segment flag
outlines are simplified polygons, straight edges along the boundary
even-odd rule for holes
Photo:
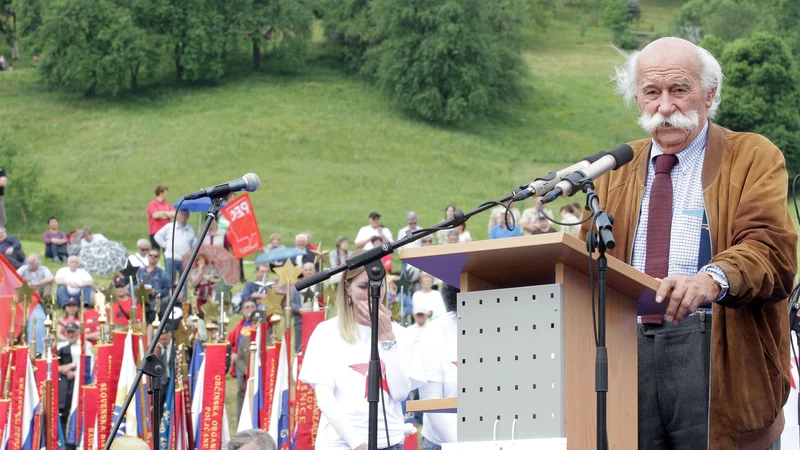
[[[249,196],[249,194],[245,193],[221,209],[221,213],[230,223],[227,230],[228,239],[232,247],[234,257],[238,259],[248,255],[263,248],[262,238],[259,229],[257,221]]]
[[[192,400],[195,394],[197,381],[204,358],[204,349],[201,341],[195,340],[194,346],[188,370],[188,374],[190,382],[190,390],[189,394]]]
[[[317,432],[321,414],[317,404],[313,387],[301,381],[295,375],[295,391],[294,422],[295,426],[293,444],[295,450],[314,450]],[[299,374],[303,363],[304,353],[311,335],[316,327],[324,320],[325,311],[317,311],[309,312],[301,311],[303,326],[301,344],[301,352],[297,355],[295,367],[295,374]]]
[[[23,441],[22,450],[29,450],[38,449],[39,443],[35,438],[34,422],[36,419],[36,415],[40,412],[41,408],[39,393],[35,378],[32,364],[30,358],[25,357],[26,374],[25,379],[25,388],[22,415],[22,435]]]
[[[12,312],[11,307],[12,301],[17,298],[17,292],[14,290],[22,285],[24,280],[16,271],[4,256],[0,253],[0,347],[5,347],[10,333]],[[14,314],[14,335],[18,336],[21,331],[24,318],[21,304],[18,304]],[[40,301],[39,293],[33,292],[28,312],[29,317],[33,315],[33,311]]]
[[[269,434],[276,440],[278,450],[285,450],[290,448],[291,442],[289,430],[289,405],[288,401],[289,397],[289,360],[287,349],[289,345],[288,340],[288,336],[293,330],[289,329],[286,333],[286,337],[279,351],[279,358],[275,383],[272,387],[274,391],[273,403],[270,420]]]
[[[204,355],[202,354],[195,356],[193,354],[193,359],[197,358],[202,360],[197,373],[195,380],[200,388],[197,389],[194,394],[192,399],[191,410],[192,429],[194,433],[194,440],[199,446],[200,432],[199,426],[201,422],[201,418],[203,401],[203,391],[202,387],[204,382],[205,362]]]
[[[253,429],[258,429],[260,425],[260,417],[261,407],[263,400],[261,396],[263,392],[263,387],[261,357],[261,350],[260,346],[261,342],[262,330],[265,325],[260,323],[255,333],[254,341],[256,345],[256,350],[251,356],[254,362],[250,368],[245,393],[245,399],[239,419],[237,432]]]
[[[67,442],[78,444],[82,441],[82,399],[84,386],[88,385],[92,383],[92,359],[90,347],[91,344],[87,343],[84,345],[82,355],[74,362],[76,366],[73,391],[71,400],[67,434]]]
[[[10,373],[11,382],[10,389],[10,394],[11,400],[9,412],[9,426],[8,449],[22,449],[27,436],[24,432],[26,428],[26,420],[25,416],[26,410],[26,402],[28,402],[27,375],[27,365],[29,362],[28,349],[25,345],[13,349],[13,364]]]
[[[200,436],[196,441],[198,450],[216,450],[220,448],[224,439],[227,420],[224,414],[225,392],[225,364],[219,363],[226,360],[227,350],[227,343],[209,344],[205,346],[206,360],[217,362],[213,364],[204,364],[202,385],[198,382],[197,389],[203,391],[200,407],[200,416],[197,428]]]
[[[188,392],[184,387],[182,382],[176,387],[175,394],[175,404],[174,421],[172,425],[175,430],[174,436],[174,442],[171,447],[171,450],[190,450],[192,447],[189,432],[189,423],[187,422],[188,416],[185,407],[185,396]]]
[[[99,401],[98,390],[96,384],[91,386],[86,386],[83,391],[84,395],[83,402],[84,400],[84,417],[83,421],[84,425],[84,448],[91,449],[96,447],[98,442],[97,423]]]
[[[153,434],[150,427],[151,415],[151,396],[147,394],[148,390],[148,384],[150,381],[150,376],[143,376],[136,391],[134,401],[136,410],[137,436],[146,442],[152,447],[153,439]],[[138,334],[134,334],[133,339],[137,349],[135,360],[136,358],[137,368],[145,352],[143,340]]]
[[[117,435],[137,436],[137,421],[135,405],[131,404],[125,412],[121,410],[128,392],[134,381],[136,374],[136,367],[133,353],[132,332],[128,331],[124,343],[123,357],[120,375],[117,387],[116,398],[114,409],[114,421],[118,420],[118,416],[123,416]]]
[[[175,376],[170,377],[168,385],[166,387],[166,398],[161,418],[160,417],[159,438],[159,444],[157,447],[163,450],[172,450],[174,423],[175,397]]]

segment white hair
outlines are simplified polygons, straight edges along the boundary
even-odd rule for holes
[[[706,93],[716,88],[714,99],[708,113],[708,119],[714,120],[722,98],[722,87],[724,75],[719,63],[709,51],[699,46],[693,44],[699,64],[701,84]],[[626,60],[624,65],[615,67],[615,75],[612,79],[616,85],[616,94],[622,96],[627,105],[634,101],[638,88],[637,60],[642,51],[634,51],[628,54],[615,48]]]
[[[295,242],[301,241],[305,241],[308,242],[308,237],[306,234],[302,233],[295,236]]]
[[[136,242],[137,247],[148,246],[150,245],[150,242],[146,239],[142,239],[144,238],[137,240],[137,244]]]

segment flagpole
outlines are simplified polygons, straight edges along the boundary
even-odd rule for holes
[[[53,424],[52,418],[55,413],[52,409],[52,366],[53,360],[52,347],[55,340],[51,335],[53,322],[48,314],[44,323],[46,330],[46,335],[44,340],[46,360],[46,367],[45,396],[45,423]],[[45,434],[45,448],[49,450],[52,448],[52,436],[49,430]]]
[[[123,404],[122,410],[126,412],[146,371],[151,378],[152,388],[160,387],[160,378],[166,369],[164,364],[153,354],[158,338],[163,334],[167,321],[162,320],[149,345],[145,357],[139,367]],[[211,223],[218,215],[222,202],[222,198],[214,198],[207,214],[207,219],[194,247],[187,263],[187,268],[192,266],[198,254],[203,240],[207,234]],[[171,311],[186,283],[190,270],[183,270],[177,288],[173,290],[170,300],[166,308],[167,311]],[[112,444],[121,425],[124,414],[119,414],[114,422],[109,438],[103,450],[110,450]],[[158,402],[154,402],[154,409],[158,408]]]

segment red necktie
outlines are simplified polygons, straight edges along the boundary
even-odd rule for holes
[[[678,162],[677,155],[665,155],[655,157],[655,176],[651,189],[649,203],[647,229],[645,273],[655,278],[664,278],[668,276],[671,229],[673,202],[673,187],[670,172]],[[642,316],[642,323],[662,323],[663,315]]]

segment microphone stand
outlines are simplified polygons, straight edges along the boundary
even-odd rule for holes
[[[177,299],[185,284],[189,273],[188,268],[192,267],[212,221],[216,219],[219,213],[223,199],[219,197],[214,197],[208,212],[206,221],[180,278],[176,289],[174,289],[162,319],[151,341],[144,358],[141,363],[123,404],[121,408],[121,412],[114,422],[107,441],[103,450],[110,450],[112,444],[136,392],[144,374],[147,374],[150,378],[151,393],[154,398],[153,406],[154,420],[151,426],[157,430],[161,417],[154,414],[161,411],[161,406],[159,400],[156,396],[158,391],[161,387],[161,378],[164,374],[166,369],[165,364],[154,355],[155,348],[171,314]],[[158,439],[154,438],[154,450],[158,449]]]
[[[598,282],[598,310],[597,339],[595,369],[595,385],[597,408],[596,412],[597,418],[597,431],[596,449],[601,450],[608,450],[607,425],[608,362],[608,353],[606,345],[606,280],[607,266],[606,249],[613,249],[616,245],[612,232],[613,226],[613,218],[600,208],[598,196],[594,190],[594,185],[591,178],[585,177],[576,181],[569,180],[573,185],[573,193],[579,189],[586,194],[586,209],[592,213],[595,229],[590,229],[586,237],[587,250],[591,256],[596,250],[600,253],[597,260]]]
[[[405,237],[353,256],[338,266],[324,270],[310,277],[301,279],[295,284],[295,288],[299,291],[324,281],[341,272],[365,266],[370,283],[370,297],[372,302],[371,313],[371,352],[368,377],[368,400],[369,406],[368,429],[368,450],[378,450],[378,403],[380,396],[380,364],[378,356],[378,317],[381,285],[385,277],[385,269],[381,261],[382,257],[391,254],[396,249],[443,229],[452,229],[465,222],[473,216],[489,209],[500,203],[512,200],[521,189],[517,189],[512,193],[496,201],[485,202],[472,211],[466,214],[459,210],[455,211],[451,219],[447,219],[431,227],[414,231],[408,231]]]

